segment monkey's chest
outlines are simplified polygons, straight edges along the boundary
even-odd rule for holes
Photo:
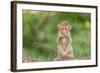
[[[67,46],[70,42],[69,38],[67,37],[65,38],[64,36],[62,39],[61,37],[61,42],[62,46]]]

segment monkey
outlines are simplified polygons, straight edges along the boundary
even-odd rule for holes
[[[58,23],[58,29],[57,42],[57,58],[54,60],[69,60],[73,59],[73,49],[71,43],[72,43],[72,39],[70,34],[71,26],[72,25],[68,25],[70,24],[66,21],[62,21],[59,25]]]

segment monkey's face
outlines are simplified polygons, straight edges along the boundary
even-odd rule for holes
[[[61,32],[64,34],[68,33],[69,29],[68,31],[68,26],[67,26],[63,24],[61,26]]]
[[[59,25],[59,28],[58,28],[61,32],[62,34],[66,36],[70,30],[68,25],[64,24]]]

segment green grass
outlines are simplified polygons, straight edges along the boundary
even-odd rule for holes
[[[32,48],[30,49],[25,49],[24,53],[23,51],[24,56],[30,57],[34,59],[34,60],[41,61],[53,61],[56,56],[56,52],[51,50],[46,50],[41,48],[41,49],[36,48]]]

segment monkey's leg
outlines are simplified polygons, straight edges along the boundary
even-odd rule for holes
[[[69,51],[68,51],[66,55],[66,59],[70,60],[74,58],[73,55],[73,51],[71,50]]]
[[[63,52],[62,49],[63,49],[61,45],[58,44],[57,49],[57,57],[55,59],[56,61],[60,61],[61,59],[61,53]]]

